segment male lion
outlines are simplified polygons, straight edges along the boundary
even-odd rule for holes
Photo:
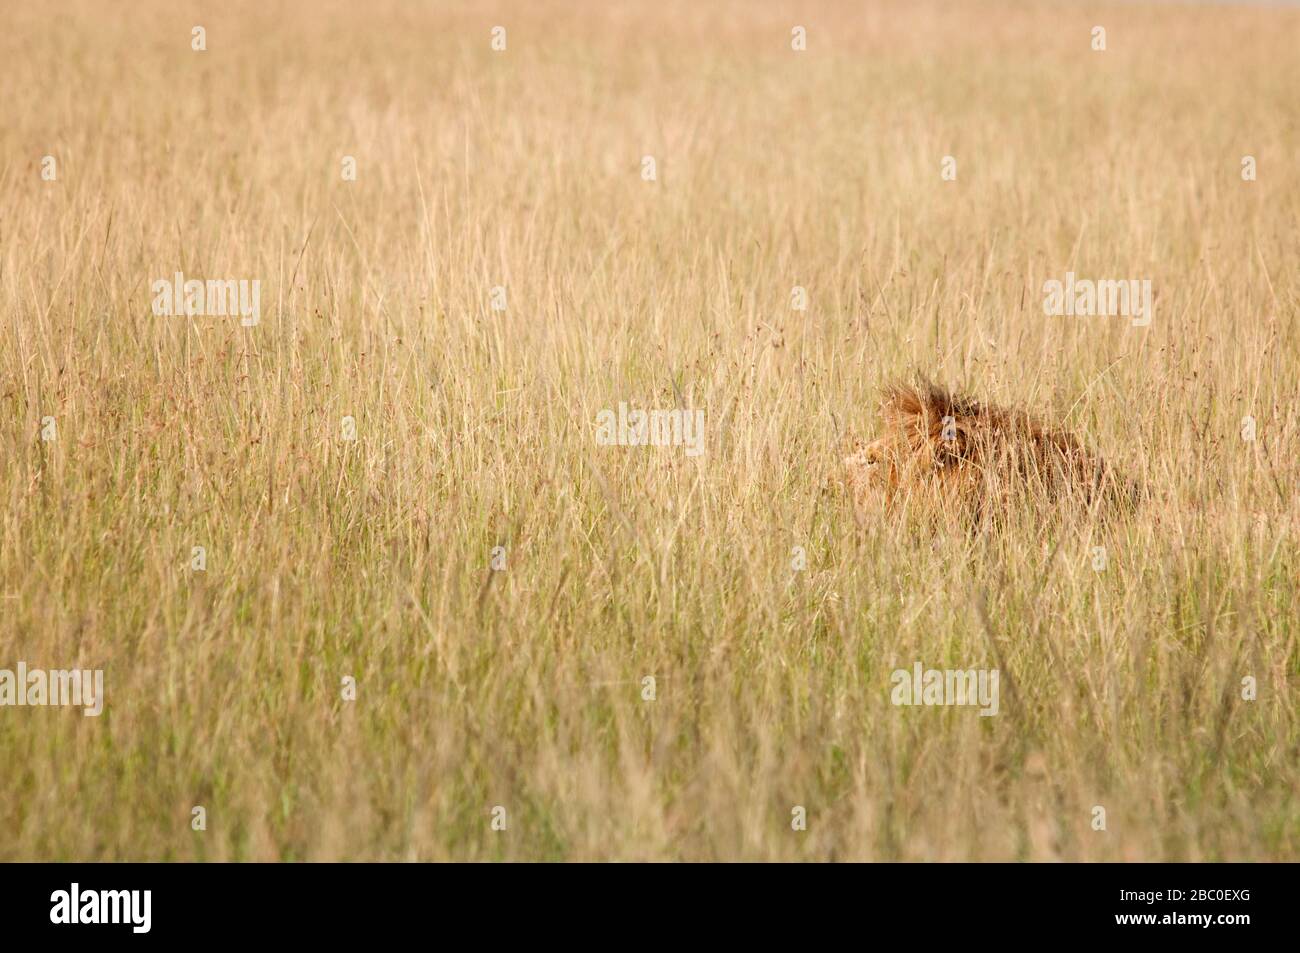
[[[882,434],[872,442],[858,445],[845,460],[847,486],[860,506],[877,504],[892,512],[902,506],[925,515],[969,519],[975,523],[1002,518],[1016,502],[1031,500],[1053,504],[1072,501],[1084,507],[1113,500],[1118,483],[1107,464],[1066,431],[1050,427],[1025,411],[991,407],[927,383],[917,387],[897,383],[886,386],[881,411]],[[1134,492],[1126,487],[1119,496],[1133,498]]]

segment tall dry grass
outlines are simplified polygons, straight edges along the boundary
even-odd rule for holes
[[[1300,381],[1297,263],[1300,11],[1205,5],[800,3],[158,3],[7,5],[0,41],[0,456],[0,665],[104,668],[107,699],[100,719],[57,708],[0,707],[0,859],[1295,859],[1300,856],[1296,404]],[[879,383],[916,369],[994,401],[1044,410],[1158,493],[1147,507],[1112,526],[1076,519],[968,537],[861,519],[832,485],[845,438],[870,433]],[[1041,284],[1070,270],[1089,278],[1151,278],[1158,294],[1154,323],[1043,315]],[[707,453],[597,446],[593,419],[619,403],[707,410]],[[1001,712],[891,706],[889,672],[914,665],[1001,669]],[[150,282],[180,270],[188,277],[261,279],[262,321],[153,316]],[[808,51],[790,50],[791,26],[807,27]],[[1108,50],[1089,49],[1092,25],[1106,25]],[[1258,181],[1241,180],[1241,156],[1257,157]],[[656,156],[658,181],[642,181],[641,156]],[[793,286],[809,290],[808,311],[790,310]],[[506,53],[488,46],[496,24],[508,27]],[[341,156],[357,157],[357,181],[341,180]],[[190,50],[193,25],[207,28],[207,52]],[[507,311],[491,310],[489,288],[507,288]],[[957,181],[940,180],[942,156],[958,160]],[[41,181],[42,156],[57,158],[57,181]],[[1257,441],[1240,439],[1243,416],[1257,419]]]

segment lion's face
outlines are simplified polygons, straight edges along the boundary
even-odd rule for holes
[[[886,504],[892,501],[904,481],[904,473],[914,473],[923,463],[901,437],[881,437],[859,447],[843,460],[848,476],[849,485],[858,499],[862,502],[873,497]]]

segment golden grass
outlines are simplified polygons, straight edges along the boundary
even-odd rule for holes
[[[0,665],[105,668],[105,713],[0,707],[0,859],[1300,859],[1296,407],[1300,381],[1297,263],[1300,11],[1229,6],[897,3],[410,4],[157,2],[15,5],[0,38],[4,207],[0,217]],[[868,433],[881,382],[916,369],[1000,403],[1041,407],[1158,495],[1120,523],[1019,524],[973,538],[856,519],[850,499],[826,489],[849,433]],[[1153,324],[1043,314],[1041,284],[1070,270],[1085,278],[1152,278],[1158,299]],[[1001,669],[1002,712],[891,706],[890,671],[914,665]],[[593,420],[618,404],[706,409],[707,452],[597,446]],[[152,315],[150,282],[180,270],[188,277],[261,279],[262,322]],[[1093,24],[1107,26],[1107,52],[1088,48]],[[808,51],[790,51],[793,25],[807,26]],[[495,24],[508,27],[506,53],[488,47]],[[1241,156],[1257,157],[1258,181],[1241,180]],[[41,156],[56,156],[58,180],[41,181]],[[207,52],[189,49],[194,24],[207,28]],[[357,157],[357,181],[341,180],[342,155]],[[957,181],[940,180],[942,156],[957,158]],[[645,154],[657,157],[658,182],[640,178]],[[808,289],[808,310],[790,310],[793,286]],[[207,572],[189,568],[195,545],[207,547]],[[207,831],[191,830],[192,806],[207,808]],[[807,807],[808,830],[791,830],[793,806]],[[1257,441],[1240,439],[1243,416],[1257,419]]]

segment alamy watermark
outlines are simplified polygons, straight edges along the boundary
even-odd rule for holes
[[[83,716],[96,717],[102,713],[104,701],[104,678],[102,670],[57,670],[29,669],[25,661],[18,661],[17,670],[0,669],[0,706],[70,706],[83,707]]]
[[[891,701],[894,706],[980,706],[980,716],[993,716],[999,713],[999,671],[982,669],[952,670],[925,669],[919,660],[912,670],[898,669],[891,674],[892,684]]]
[[[239,316],[243,327],[256,326],[260,320],[260,279],[210,279],[203,281],[197,279],[185,280],[181,272],[176,272],[171,280],[162,277],[152,282],[151,289],[154,295],[152,309],[154,316]]]
[[[617,410],[603,409],[596,414],[596,443],[601,446],[629,446],[684,447],[687,457],[699,457],[705,452],[705,413],[703,409],[637,410],[628,408],[627,402],[620,402]]]
[[[1150,325],[1154,312],[1151,279],[1103,280],[1077,279],[1074,272],[1067,272],[1064,282],[1053,278],[1043,284],[1044,301],[1043,306],[1045,314],[1055,316],[1126,316],[1132,318],[1132,326],[1143,327]]]
[[[130,925],[134,934],[149,933],[151,928],[151,890],[104,890],[82,889],[78,882],[72,882],[68,890],[56,890],[50,895],[51,907],[49,918],[52,924],[89,924],[93,925],[114,924]]]

